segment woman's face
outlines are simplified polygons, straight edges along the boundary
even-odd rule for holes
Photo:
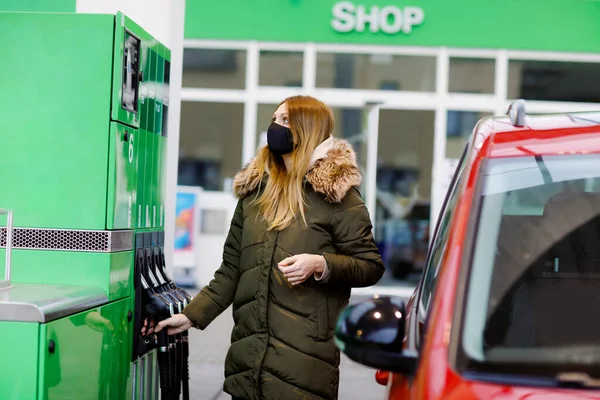
[[[287,104],[283,102],[278,108],[273,115],[273,122],[277,123],[278,124],[289,128],[289,120]]]

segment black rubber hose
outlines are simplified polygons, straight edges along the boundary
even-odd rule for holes
[[[177,399],[178,395],[176,394],[177,390],[177,383],[176,378],[177,380],[176,371],[177,362],[176,343],[176,339],[174,335],[169,336],[169,342],[170,362],[169,369],[170,387],[171,399]]]
[[[182,353],[182,334],[177,334],[176,346],[177,362],[175,367],[176,373],[176,377],[175,381],[177,398],[179,399],[181,392],[182,384],[181,386],[182,368],[182,358],[183,360]]]
[[[189,357],[189,335],[188,331],[184,331],[182,334],[182,384],[183,400],[189,400],[189,363],[188,365]]]
[[[164,329],[158,333],[158,350],[159,376],[161,395],[161,400],[171,400],[170,375],[170,368],[169,339],[167,329]]]

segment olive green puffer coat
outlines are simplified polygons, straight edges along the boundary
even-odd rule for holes
[[[369,215],[357,188],[361,179],[352,148],[342,139],[330,139],[330,147],[324,156],[314,162],[306,177],[305,193],[307,228],[300,218],[281,232],[267,231],[266,225],[257,215],[257,210],[251,203],[259,186],[259,177],[253,160],[234,179],[234,192],[239,199],[224,248],[223,263],[208,286],[203,289],[183,311],[202,330],[232,303],[235,324],[231,337],[231,345],[226,357],[224,391],[234,396],[254,400],[337,399],[339,376],[339,352],[333,341],[335,323],[340,310],[348,304],[351,288],[369,286],[378,282],[384,271],[382,260],[373,240]],[[289,284],[276,265],[286,257],[303,253],[324,255],[330,272],[327,279],[317,281],[312,277],[296,287]]]

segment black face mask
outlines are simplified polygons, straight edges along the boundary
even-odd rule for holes
[[[292,133],[290,129],[286,127],[273,122],[269,127],[267,131],[267,141],[268,147],[271,152],[275,154],[282,155],[287,154],[293,151],[295,146],[293,140]]]

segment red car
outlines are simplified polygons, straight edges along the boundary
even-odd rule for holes
[[[439,216],[421,280],[407,304],[395,297],[378,297],[347,307],[340,316],[336,328],[336,344],[349,358],[378,370],[377,380],[388,387],[386,399],[600,399],[600,113],[575,113],[555,115],[526,115],[523,100],[511,104],[508,117],[487,117],[477,124],[464,151]]]

